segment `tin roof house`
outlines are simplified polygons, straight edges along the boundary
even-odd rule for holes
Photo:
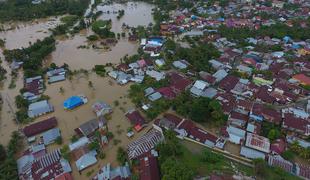
[[[41,101],[37,102],[36,102],[29,105],[28,110],[28,115],[30,118],[34,118],[40,116],[54,111],[54,110],[53,106],[46,100]]]

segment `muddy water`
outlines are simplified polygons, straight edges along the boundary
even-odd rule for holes
[[[127,119],[126,121],[124,113],[135,107],[126,96],[127,96],[129,86],[119,86],[109,78],[101,78],[94,74],[90,74],[89,76],[82,75],[78,75],[71,81],[68,80],[54,84],[48,85],[45,94],[51,97],[50,101],[54,106],[55,112],[39,118],[37,121],[53,116],[57,117],[58,121],[58,126],[61,130],[62,136],[65,144],[70,143],[70,138],[75,134],[74,129],[83,123],[96,117],[91,108],[91,105],[98,100],[103,101],[111,105],[113,108],[112,118],[108,122],[108,129],[113,133],[115,137],[114,139],[120,140],[120,144],[114,145],[113,141],[108,144],[104,149],[106,156],[105,160],[100,160],[96,165],[83,171],[81,176],[78,172],[73,161],[71,164],[73,169],[73,174],[75,179],[85,179],[86,175],[85,174],[93,169],[97,172],[103,165],[109,162],[113,165],[117,165],[116,156],[117,149],[120,145],[125,148],[129,142],[137,138],[143,134],[143,131],[135,135],[133,139],[128,139],[126,135],[127,129],[132,126]],[[89,101],[88,103],[72,111],[63,110],[63,103],[65,99],[73,95],[78,95],[83,94],[87,96]],[[89,80],[93,83],[93,89],[88,86]],[[64,92],[62,95],[59,91],[60,87],[64,88]],[[119,105],[115,107],[114,102],[115,100],[119,101]],[[58,146],[55,145],[49,148],[55,148]]]
[[[92,69],[96,64],[117,63],[119,62],[120,58],[124,57],[126,54],[131,55],[136,53],[139,45],[136,43],[131,43],[124,39],[119,41],[115,46],[111,47],[111,51],[107,51],[102,49],[92,49],[91,47],[88,49],[78,49],[79,46],[84,45],[88,45],[86,38],[86,34],[75,35],[73,38],[57,41],[56,49],[48,59],[49,64],[52,62],[58,65],[62,65],[65,63],[69,65],[70,69],[74,70],[75,69]]]
[[[123,24],[124,23],[130,26],[130,27],[145,26],[149,25],[149,23],[153,23],[152,8],[153,10],[154,6],[150,4],[142,2],[126,2],[128,3],[121,4],[117,4],[117,3],[109,5],[101,6],[97,6],[97,10],[101,11],[104,13],[98,18],[100,19],[107,20],[111,19],[113,23],[112,24],[112,31],[115,32],[122,32],[122,28],[121,28]],[[124,10],[125,12],[124,16],[122,17],[118,20],[117,17],[118,13],[116,13],[120,10]]]
[[[15,121],[15,117],[14,115],[16,110],[15,103],[15,98],[19,93],[19,89],[23,88],[22,87],[23,81],[22,73],[20,72],[16,80],[16,86],[13,90],[8,88],[11,81],[11,77],[10,75],[11,71],[9,67],[9,64],[5,62],[2,62],[1,66],[5,68],[7,70],[7,74],[6,75],[7,79],[1,84],[0,85],[0,93],[2,97],[3,100],[2,109],[0,112],[0,144],[4,144],[5,145],[9,142],[11,134],[13,131],[18,130],[18,126]],[[0,48],[0,56],[2,60],[3,58],[2,51]]]
[[[34,42],[38,39],[42,39],[50,35],[49,28],[53,28],[59,23],[59,19],[53,18],[48,18],[46,19],[42,19],[35,21],[31,22],[21,23],[6,24],[5,26],[8,28],[13,29],[6,31],[0,32],[0,39],[5,39],[6,41],[6,48],[9,49],[14,49],[23,47],[27,47],[29,46],[29,42],[33,43]]]

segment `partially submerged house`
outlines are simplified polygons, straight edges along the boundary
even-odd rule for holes
[[[24,133],[27,138],[28,136],[28,138],[36,135],[46,131],[50,129],[55,128],[57,125],[57,121],[55,117],[52,117],[45,120],[35,123],[32,124],[27,126],[23,129],[23,133]]]
[[[73,110],[73,109],[78,107],[82,105],[87,103],[88,101],[88,100],[85,96],[81,95],[77,96],[72,96],[66,100],[65,100],[63,104],[64,108],[65,109],[69,110]]]
[[[97,117],[112,113],[112,107],[106,103],[102,102],[103,101],[99,101],[95,103],[92,106],[93,111],[96,113]]]
[[[34,118],[40,116],[54,111],[54,110],[53,106],[46,100],[41,101],[37,102],[36,102],[29,105],[28,110],[28,115],[30,118]]]
[[[130,178],[131,177],[131,173],[130,168],[127,162],[124,166],[119,166],[115,168],[112,168],[110,163],[108,163],[108,164],[102,167],[99,171],[92,179],[93,180],[126,180]]]
[[[89,137],[93,136],[96,131],[105,126],[106,126],[106,120],[102,117],[97,118],[99,119],[93,119],[86,122],[82,124],[77,128],[76,127],[75,132],[81,136],[84,136]]]
[[[135,110],[132,110],[128,111],[125,115],[128,120],[134,125],[134,129],[137,131],[138,131],[142,130],[145,126],[146,125],[146,121],[142,115],[141,115],[139,111]]]
[[[96,156],[97,154],[96,150],[90,150],[87,144],[83,146],[79,147],[75,149],[71,152],[73,159],[75,162],[76,168],[77,166],[78,171],[81,171],[93,165],[97,162]]]

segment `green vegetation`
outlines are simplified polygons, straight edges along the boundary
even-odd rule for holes
[[[79,17],[80,16],[74,15],[67,15],[69,16],[62,17],[61,20],[62,24],[58,25],[55,29],[52,29],[53,34],[56,35],[62,35],[67,33],[69,29],[70,28],[78,21]]]
[[[6,76],[5,76],[7,72],[0,64],[0,82],[6,79]],[[0,63],[1,64],[1,63]]]
[[[299,180],[300,178],[286,172],[280,168],[276,167],[272,167],[268,166],[265,160],[261,159],[255,159],[254,162],[254,172],[258,179],[266,179],[266,177],[271,180],[276,180],[280,179],[285,180]]]
[[[91,35],[86,38],[90,41],[97,41],[99,39],[97,35]]]
[[[102,38],[115,38],[115,33],[114,33],[110,31],[111,27],[111,20],[106,21],[102,20],[98,20],[94,22],[91,27],[94,32]]]
[[[123,165],[128,161],[127,156],[127,154],[125,150],[121,147],[120,146],[117,150],[117,161],[122,165]]]
[[[210,150],[203,147],[201,152],[194,153],[190,151],[187,147],[180,143],[176,137],[173,131],[164,131],[165,138],[165,142],[161,143],[156,147],[159,153],[159,159],[160,167],[163,179],[193,179],[194,176],[199,175],[204,176],[209,175],[214,172],[233,174],[234,171],[231,165],[231,161],[226,160],[226,158],[219,154],[210,151]],[[238,170],[249,175],[253,175],[252,169],[239,164],[235,164]]]
[[[88,6],[90,0],[47,0],[36,5],[32,4],[30,0],[10,0],[6,1],[0,1],[0,21],[21,20],[29,20],[51,16],[55,16],[59,15],[68,14],[82,16],[84,12]]]
[[[0,48],[4,48],[5,47],[5,43],[6,43],[4,39],[0,39]]]
[[[9,142],[7,149],[5,149],[1,144],[0,147],[0,154],[1,152],[0,161],[0,179],[10,179],[14,180],[17,179],[18,176],[17,167],[16,161],[14,157],[17,152],[22,149],[22,138],[20,134],[16,131],[14,131],[11,136],[11,140]]]
[[[309,161],[310,159],[310,148],[304,148],[300,145],[299,144],[296,140],[295,142],[294,142],[289,146],[289,150],[294,153],[300,157]]]
[[[107,66],[104,65],[95,65],[94,69],[93,67],[93,72],[94,70],[96,74],[102,77],[105,77],[107,72],[106,71],[105,67]]]
[[[281,130],[280,126],[274,124],[269,122],[264,121],[262,124],[261,135],[265,137],[267,137],[271,140],[269,141],[273,141],[281,137],[282,136],[281,131]]]
[[[197,98],[193,98],[188,91],[180,95],[173,101],[172,106],[175,111],[179,114],[183,116],[187,117],[194,121],[199,122],[204,122],[212,124],[216,126],[220,126],[224,124],[227,120],[228,117],[223,113],[221,106],[218,101],[203,97]]]
[[[51,36],[47,37],[42,40],[38,40],[33,44],[27,48],[22,49],[6,50],[4,52],[5,58],[8,62],[12,62],[14,58],[20,60],[24,62],[23,66],[24,74],[25,77],[31,77],[39,75],[43,75],[44,71],[42,67],[42,63],[45,57],[51,53],[55,48],[55,39]]]
[[[69,161],[70,159],[70,150],[68,145],[64,145],[60,150],[61,154],[63,158]]]

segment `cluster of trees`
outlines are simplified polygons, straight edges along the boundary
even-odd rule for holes
[[[261,135],[265,137],[267,137],[272,141],[273,141],[281,137],[282,135],[281,131],[281,127],[272,123],[268,122],[263,122],[262,127],[262,133]]]
[[[8,0],[6,1],[0,1],[0,21],[19,20],[29,20],[37,18],[41,18],[56,15],[68,14],[82,16],[90,1],[88,0],[49,0],[43,1],[39,4],[32,4],[32,0]]]
[[[98,20],[98,21],[93,22],[91,27],[94,32],[102,38],[115,38],[115,33],[110,31],[111,27],[111,22],[112,24],[111,20],[106,21],[102,20]]]
[[[47,37],[42,40],[38,40],[33,44],[31,44],[28,48],[9,50],[5,50],[3,54],[4,54],[5,58],[8,62],[12,62],[13,58],[24,62],[23,66],[24,72],[24,76],[26,77],[30,77],[39,75],[43,75],[43,72],[42,63],[45,57],[55,50],[55,40],[52,36],[48,36],[50,37]]]
[[[124,16],[125,12],[125,10],[119,10],[118,12],[117,19],[119,19]]]
[[[102,77],[105,77],[107,72],[106,71],[105,67],[107,66],[104,65],[95,65],[94,69],[93,67],[93,72],[94,70],[96,74]]]
[[[195,174],[195,170],[186,165],[186,163],[185,163],[180,160],[183,155],[182,148],[182,147],[175,135],[173,131],[166,131],[165,134],[165,142],[161,143],[157,146],[157,151],[158,149],[160,157],[159,155],[160,168],[163,180],[178,179],[182,179],[186,180],[193,179],[193,178]]]
[[[296,141],[292,143],[289,148],[290,148],[290,150],[302,158],[305,159],[309,161],[310,159],[310,148],[305,148],[300,145],[297,141]]]
[[[187,117],[194,121],[199,122],[203,122],[210,123],[216,126],[220,126],[224,124],[227,120],[228,116],[223,113],[221,106],[218,101],[214,100],[204,97],[195,98],[191,96],[189,92],[185,92],[178,96],[172,103],[172,108],[179,114],[185,117]]]
[[[53,35],[61,35],[66,34],[69,28],[70,28],[78,21],[79,17],[80,16],[74,15],[67,15],[69,16],[62,17],[61,20],[62,24],[59,25],[53,29],[52,28]]]
[[[0,82],[1,82],[6,79],[6,76],[5,76],[7,72],[0,64]],[[1,65],[1,60],[0,63]]]
[[[22,139],[20,135],[17,131],[14,131],[11,136],[11,140],[10,140],[8,145],[7,148],[0,144],[0,179],[18,179],[17,164],[15,158],[14,160],[14,155],[21,149],[22,143]]]
[[[299,25],[297,23],[292,27],[287,26],[286,24],[279,23],[269,26],[263,26],[260,28],[256,30],[251,29],[246,27],[242,28],[229,28],[223,25],[218,28],[218,31],[220,35],[227,38],[231,40],[243,41],[245,39],[249,37],[255,37],[259,36],[261,37],[268,36],[281,39],[285,36],[289,36],[295,39],[301,40],[305,40],[310,38],[310,33],[307,28],[303,28]],[[310,21],[310,17],[309,20],[307,21]]]

